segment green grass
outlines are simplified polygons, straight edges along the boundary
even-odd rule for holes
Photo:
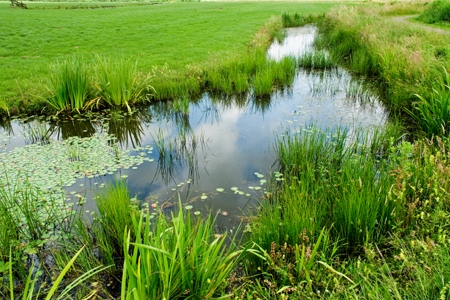
[[[445,77],[442,67],[447,68],[450,64],[447,48],[449,36],[425,30],[411,23],[394,21],[388,12],[392,14],[403,11],[404,4],[384,5],[363,7],[342,7],[332,10],[321,24],[322,39],[316,44],[328,47],[330,53],[333,58],[345,64],[354,71],[372,78],[379,83],[384,95],[383,99],[391,111],[402,112],[404,108],[412,109],[412,104],[418,99],[413,94],[418,94],[425,98],[430,97],[435,81]],[[424,10],[424,5],[416,7],[417,11]]]
[[[43,82],[50,77],[50,66],[58,61],[66,61],[74,55],[85,57],[87,65],[96,59],[94,54],[107,58],[116,56],[131,57],[138,61],[137,70],[143,73],[149,73],[155,65],[158,70],[167,66],[174,83],[184,82],[192,69],[189,65],[206,66],[215,58],[229,54],[240,55],[245,53],[256,34],[271,16],[280,16],[283,12],[292,10],[304,13],[323,13],[336,3],[263,2],[239,3],[212,2],[210,3],[169,3],[158,5],[130,5],[109,9],[94,10],[82,9],[56,9],[56,5],[51,5],[45,9],[40,9],[42,4],[30,3],[28,10],[9,9],[9,3],[0,3],[1,27],[15,29],[0,31],[0,38],[3,42],[0,48],[1,65],[0,72],[0,94],[15,111],[35,102],[35,97],[43,94]],[[154,78],[152,84],[158,93],[158,78]]]
[[[301,237],[297,234],[304,230],[314,238],[324,227],[331,230],[331,237],[340,242],[340,250],[348,254],[357,253],[369,242],[378,241],[396,219],[393,213],[401,203],[397,203],[386,197],[392,185],[392,179],[385,161],[377,161],[371,151],[382,151],[382,142],[377,139],[370,141],[368,135],[360,133],[357,140],[351,142],[345,130],[337,129],[323,132],[311,127],[307,131],[291,136],[288,132],[278,139],[278,152],[283,180],[277,180],[271,190],[271,199],[262,203],[262,208],[253,232],[254,241],[267,249],[272,241],[280,245],[287,243],[291,245],[301,245]]]
[[[132,62],[131,59],[117,58],[113,59],[109,58],[104,58],[98,57],[96,67],[95,86],[97,90],[96,92],[99,98],[105,102],[111,107],[126,107],[130,113],[131,111],[130,104],[134,102],[142,101],[151,97],[145,94],[152,90],[148,82],[149,82],[150,77],[144,78],[140,78],[137,72],[137,62]]]
[[[184,212],[180,202],[180,211],[169,218],[161,214],[154,223],[147,217],[134,218],[134,230],[136,234],[136,239],[131,239],[130,234],[125,232],[127,240],[124,245],[125,259],[122,282],[122,299],[213,299],[224,295],[227,280],[239,261],[243,251],[234,249],[235,245],[234,239],[231,240],[230,245],[225,245],[226,235],[214,235],[214,228],[215,220],[210,216],[205,220]]]
[[[50,80],[48,88],[50,94],[44,101],[57,113],[65,111],[76,111],[80,112],[94,103],[88,99],[92,93],[91,80],[89,76],[88,66],[84,64],[82,59],[74,57],[52,66]]]
[[[333,62],[330,56],[327,51],[321,50],[316,50],[314,51],[305,53],[298,58],[298,65],[301,67],[309,69],[327,69],[332,68],[336,66]]]
[[[418,101],[413,104],[413,110],[406,109],[407,113],[411,116],[416,123],[417,128],[425,134],[428,138],[432,138],[434,136],[449,136],[450,116],[450,78],[446,70],[444,70],[446,75],[444,80],[436,84],[436,87],[431,95],[425,98],[417,94]]]
[[[102,255],[107,264],[115,264],[117,259],[124,258],[123,246],[125,242],[123,232],[127,227],[130,232],[130,236],[134,239],[133,220],[138,214],[136,207],[131,203],[128,188],[124,182],[118,181],[115,186],[113,185],[108,186],[105,190],[99,193],[95,199],[95,203],[97,204],[98,214],[96,217],[98,224],[94,224],[94,231],[101,248]]]
[[[436,0],[432,2],[431,6],[427,8],[427,10],[418,17],[418,20],[428,24],[441,23],[449,23],[450,21],[450,2],[446,0]]]

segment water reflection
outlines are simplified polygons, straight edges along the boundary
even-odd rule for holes
[[[70,137],[76,136],[84,138],[85,137],[90,137],[99,131],[99,127],[101,127],[101,122],[96,119],[92,120],[67,118],[59,118],[57,119],[52,119],[49,121],[49,125],[53,133],[58,140],[64,140]]]
[[[121,112],[117,112],[111,116],[107,123],[108,133],[115,136],[118,143],[122,148],[134,148],[140,146],[142,137],[145,133],[145,129],[152,123],[152,114],[147,110],[139,110],[129,114],[122,115]]]
[[[161,204],[171,200],[176,203],[179,196],[183,201],[192,203],[195,210],[227,211],[228,215],[219,217],[225,219],[240,214],[244,206],[259,200],[264,191],[258,174],[269,176],[272,164],[277,160],[274,149],[275,134],[282,134],[288,128],[299,130],[311,122],[322,128],[331,128],[337,125],[354,130],[359,127],[369,128],[384,125],[387,115],[376,94],[365,86],[363,82],[352,79],[346,71],[338,68],[326,72],[298,70],[292,86],[275,92],[270,96],[256,97],[250,93],[234,95],[204,94],[197,98],[155,103],[134,113],[110,112],[111,117],[93,116],[88,120],[81,118],[70,120],[50,120],[45,123],[53,139],[64,139],[70,136],[91,136],[97,132],[106,132],[114,135],[121,147],[130,150],[130,155],[145,155],[149,160],[135,169],[120,169],[117,177],[127,176],[130,191],[144,201],[157,201]],[[287,53],[298,54],[311,47],[316,29],[308,27],[300,30],[291,30],[284,41],[272,47],[268,55],[274,58],[280,58]],[[24,131],[27,125],[14,121],[9,130],[13,132]],[[154,149],[145,153],[131,150],[138,146]],[[238,187],[244,194],[236,194],[232,187]],[[17,146],[19,142],[10,140],[10,147]],[[285,52],[283,44],[293,49]],[[114,180],[112,175],[101,180]],[[300,43],[304,48],[298,49]],[[219,192],[218,187],[225,190]]]
[[[10,135],[13,135],[14,133],[11,121],[10,120],[6,120],[0,119],[0,127],[2,130],[4,132]]]

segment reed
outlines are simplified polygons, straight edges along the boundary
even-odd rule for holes
[[[339,241],[339,250],[347,254],[358,253],[367,243],[379,241],[396,219],[392,212],[400,209],[399,204],[387,197],[393,181],[385,161],[379,161],[371,150],[382,146],[378,140],[371,141],[369,136],[361,135],[351,143],[345,130],[337,129],[323,132],[313,128],[291,136],[289,132],[279,138],[277,149],[280,162],[280,170],[285,179],[280,183],[276,181],[270,192],[271,198],[263,203],[253,233],[253,240],[267,250],[272,241],[280,244],[298,245],[302,243],[298,233],[304,230],[313,236],[317,236],[322,228],[332,229],[331,234],[332,240]]]
[[[83,63],[81,59],[75,57],[56,64],[52,66],[51,76],[47,88],[50,94],[51,95],[44,100],[55,112],[72,111],[83,111],[95,103],[89,99],[92,92],[91,80],[88,75],[88,70],[89,66]]]
[[[110,106],[125,107],[131,112],[130,104],[148,99],[148,95],[145,94],[151,89],[149,82],[149,77],[140,78],[137,71],[137,62],[132,62],[131,59],[126,59],[122,58],[114,59],[103,57],[98,57],[96,67],[96,82],[95,86],[97,90],[97,96]]]
[[[418,101],[413,104],[413,108],[410,110],[406,108],[407,113],[412,117],[419,130],[420,130],[429,138],[436,136],[449,136],[450,116],[450,78],[447,72],[444,69],[445,77],[434,90],[433,88],[433,93],[429,97],[417,95]]]
[[[226,280],[238,263],[243,251],[234,249],[234,237],[229,246],[225,245],[226,235],[215,235],[213,230],[214,226],[214,219],[210,216],[205,220],[199,218],[193,219],[189,213],[185,214],[181,208],[178,213],[170,218],[160,215],[153,225],[147,217],[133,218],[134,223],[133,228],[136,234],[136,239],[132,241],[130,233],[125,232],[124,254],[126,252],[122,283],[122,299],[179,299],[183,298],[202,299],[209,299],[221,295],[224,291],[226,284]]]
[[[301,67],[309,69],[316,69],[320,70],[332,68],[336,66],[333,62],[331,57],[326,50],[318,50],[316,51],[308,52],[301,55],[298,59],[298,65]]]
[[[133,217],[139,214],[135,206],[130,201],[131,198],[127,187],[125,183],[121,181],[117,181],[115,185],[111,185],[107,187],[95,197],[95,203],[97,204],[98,214],[96,217],[96,223],[94,229],[99,240],[102,255],[110,265],[115,262],[115,258],[123,258],[124,254],[122,251],[125,240],[123,238],[123,233],[126,227],[130,232],[130,236],[134,237],[133,225],[132,221]]]

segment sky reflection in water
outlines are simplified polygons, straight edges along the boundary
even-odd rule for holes
[[[227,212],[227,216],[220,216],[219,225],[227,226],[250,205],[254,205],[260,199],[264,188],[255,172],[268,175],[276,159],[274,148],[277,135],[283,134],[287,129],[296,130],[313,123],[317,126],[323,128],[339,125],[350,128],[380,126],[386,122],[387,113],[374,97],[369,104],[363,104],[348,93],[351,86],[358,87],[360,83],[352,80],[344,70],[339,69],[325,73],[298,71],[292,87],[276,92],[268,99],[256,99],[249,94],[243,98],[216,99],[207,94],[190,104],[188,112],[173,112],[169,103],[152,106],[126,119],[122,118],[107,121],[108,127],[103,126],[104,121],[68,121],[53,128],[51,139],[66,138],[71,135],[88,136],[95,132],[108,130],[116,135],[122,146],[131,149],[137,146],[153,145],[154,151],[146,154],[155,162],[146,162],[135,169],[121,170],[116,174],[81,180],[67,190],[89,194],[101,184],[126,174],[131,192],[141,200],[151,202],[157,199],[160,204],[169,200],[176,204],[179,195],[184,202],[191,202],[195,210],[207,210]],[[315,32],[313,26],[299,29],[289,29],[282,43],[274,42],[267,54],[273,59],[279,59],[286,55],[297,55],[311,50]],[[23,133],[28,125],[13,120],[11,127],[5,126],[0,132],[11,132],[11,137],[3,142],[7,145],[0,148],[7,151],[25,144]],[[231,187],[238,187],[245,195],[235,194]],[[209,197],[204,201],[199,198],[203,193]],[[249,186],[263,188],[260,190],[250,189]],[[225,192],[218,192],[216,188],[223,188]],[[92,210],[92,203],[88,203],[87,208]],[[154,141],[159,140],[160,149]]]

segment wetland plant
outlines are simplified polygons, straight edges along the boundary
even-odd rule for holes
[[[281,16],[282,24],[284,28],[294,27],[298,27],[303,26],[307,24],[316,23],[319,17],[318,15],[314,14],[310,14],[304,15],[297,12],[291,13],[287,12],[283,12]]]
[[[151,88],[149,84],[149,77],[140,78],[137,72],[137,62],[132,62],[131,59],[126,59],[122,58],[114,60],[107,58],[98,57],[96,68],[96,82],[95,86],[97,90],[98,97],[107,103],[111,107],[126,107],[130,113],[131,111],[130,104],[141,100],[147,98],[146,92]]]
[[[105,257],[108,264],[114,264],[114,258],[123,257],[124,253],[122,252],[124,243],[124,237],[123,232],[127,229],[131,237],[134,238],[134,229],[132,221],[138,214],[138,210],[137,209],[130,200],[131,198],[126,184],[122,181],[117,181],[115,185],[109,185],[105,190],[101,192],[95,197],[95,201],[98,211],[98,215],[96,216],[97,224],[95,231],[100,244],[103,251],[102,255]]]
[[[290,57],[286,57],[279,61],[272,60],[268,60],[265,64],[261,64],[257,66],[252,82],[253,91],[256,96],[269,95],[273,89],[292,84],[295,74],[296,63],[294,58]]]
[[[283,27],[287,28],[290,27],[298,27],[304,25],[305,25],[306,22],[304,16],[296,12],[292,14],[291,13],[283,12],[281,18],[282,16],[282,21]]]
[[[207,73],[207,86],[213,91],[227,94],[242,93],[248,91],[250,84],[249,79],[255,68],[255,62],[248,54],[244,59],[236,57],[229,57],[224,59],[223,61],[215,62],[214,66],[209,69]]]
[[[424,96],[416,95],[419,100],[413,104],[413,110],[406,109],[410,116],[415,120],[417,125],[427,137],[440,136],[449,136],[450,116],[450,78],[447,72],[445,72],[445,78],[437,89],[433,89],[433,92],[428,97]]]
[[[219,235],[214,234],[214,226],[215,220],[210,216],[205,219],[198,217],[192,217],[190,213],[184,213],[180,202],[178,213],[169,217],[161,215],[153,222],[142,214],[140,218],[133,217],[133,228],[137,238],[132,238],[130,232],[126,233],[124,246],[125,260],[122,281],[122,299],[211,299],[224,293],[227,279],[235,268],[243,255],[244,250],[236,250],[234,238],[226,245],[227,234]]]
[[[301,67],[309,69],[316,69],[320,70],[327,69],[335,67],[335,65],[332,60],[331,56],[329,55],[327,51],[323,50],[316,50],[318,51],[307,52],[301,55],[298,59],[298,65]]]
[[[58,300],[70,298],[71,291],[81,285],[92,277],[105,269],[105,267],[99,266],[92,269],[71,280],[71,283],[67,284],[64,288],[60,287],[64,278],[70,269],[71,269],[79,255],[83,252],[84,248],[83,246],[68,262],[61,271],[48,290],[43,288],[43,286],[39,285],[39,277],[34,274],[34,267],[30,268],[29,272],[24,282],[24,288],[21,292],[21,299],[43,299],[47,300],[54,299]],[[14,263],[12,259],[7,263],[9,279],[9,299],[14,300],[15,298],[14,281],[14,275],[12,267]],[[11,251],[10,253],[10,259],[12,256]]]
[[[44,122],[29,122],[24,124],[24,127],[23,125],[24,131],[22,132],[26,144],[34,144],[38,143],[43,145],[44,144],[49,144],[51,139],[52,132],[51,128],[48,128],[46,123]]]
[[[51,75],[48,87],[47,88],[51,95],[45,99],[45,102],[53,109],[58,112],[69,111],[79,111],[87,109],[95,103],[95,100],[88,100],[92,92],[91,81],[88,75],[88,70],[89,66],[83,63],[82,60],[74,57],[68,60],[56,64],[52,66]]]
[[[331,239],[339,242],[339,249],[347,254],[358,253],[367,243],[378,241],[394,221],[397,204],[387,196],[393,182],[385,161],[378,161],[371,152],[381,141],[360,138],[357,142],[350,142],[346,131],[339,129],[323,132],[313,128],[293,135],[289,133],[280,136],[277,147],[281,171],[286,179],[272,188],[270,200],[263,203],[253,234],[254,241],[268,250],[273,240],[278,244],[300,245],[302,242],[298,235],[304,229],[315,238],[323,228],[330,229]]]
[[[193,74],[189,72],[189,76],[187,76],[181,72],[177,72],[173,70],[169,70],[166,64],[166,66],[160,68],[156,68],[153,70],[154,76],[151,83],[154,90],[151,98],[159,101],[180,98],[189,98],[194,95],[199,95],[203,85],[201,71],[197,74]]]
[[[0,98],[0,110],[4,111],[8,116],[10,115],[9,108],[7,103],[5,99],[4,98]]]

